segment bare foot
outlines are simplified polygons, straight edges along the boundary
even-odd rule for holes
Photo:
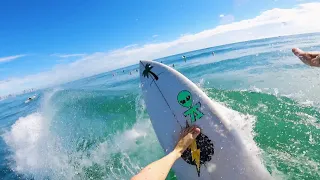
[[[298,48],[293,48],[292,51],[302,62],[310,66],[320,67],[320,52],[305,52]]]
[[[181,131],[179,140],[174,150],[176,152],[181,156],[183,152],[187,149],[200,133],[200,129],[196,126],[191,126]]]

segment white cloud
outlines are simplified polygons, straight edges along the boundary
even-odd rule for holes
[[[87,54],[63,54],[55,53],[57,54],[53,54],[50,56],[54,56],[62,58],[77,57],[82,57],[86,55]]]
[[[0,83],[0,95],[10,93],[33,87],[34,88],[47,86],[65,82],[111,70],[129,65],[135,64],[142,59],[148,59],[150,60],[162,57],[193,50],[231,43],[254,39],[271,37],[288,35],[315,32],[320,32],[320,27],[318,21],[318,17],[320,17],[320,3],[306,3],[290,9],[281,9],[277,8],[268,10],[253,18],[218,26],[212,29],[205,30],[195,34],[185,34],[172,41],[167,42],[146,44],[141,46],[135,44],[119,49],[107,52],[99,52],[84,56],[72,63],[65,65],[56,66],[50,71],[27,76],[23,78],[12,78],[8,81]]]
[[[3,62],[7,62],[15,60],[22,57],[27,56],[23,54],[21,55],[17,55],[4,57],[0,57],[0,63]]]
[[[220,24],[227,24],[231,23],[235,20],[234,16],[229,14],[230,15],[222,15],[224,14],[220,15]]]
[[[154,38],[155,38],[159,36],[159,35],[156,34],[151,37]]]

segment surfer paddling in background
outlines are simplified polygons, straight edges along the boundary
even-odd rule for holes
[[[180,158],[183,153],[192,143],[200,133],[200,129],[195,126],[191,126],[181,131],[183,132],[180,133],[180,137],[178,142],[174,150],[164,157],[150,164],[143,169],[136,175],[130,180],[164,180],[167,176],[171,168],[176,160]]]
[[[320,67],[320,52],[306,52],[298,48],[293,48],[292,51],[301,61],[307,65],[315,67]]]

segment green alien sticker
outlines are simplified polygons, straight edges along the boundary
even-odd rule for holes
[[[200,173],[201,165],[205,164],[207,162],[211,161],[212,157],[214,153],[214,146],[212,142],[206,135],[201,132],[199,136],[196,139],[182,155],[182,159],[189,164],[192,165],[196,166],[198,177],[200,177]],[[184,91],[180,91],[177,97],[178,102],[182,107],[189,108],[182,114],[186,117],[190,117],[191,123],[193,123],[202,118],[204,115],[200,110],[201,104],[200,102],[193,104],[192,94],[188,91],[186,90],[182,90]],[[186,127],[189,127],[188,121],[185,123],[187,123]]]
[[[205,115],[198,109],[201,107],[201,103],[199,102],[193,105],[193,103],[192,96],[190,92],[186,90],[182,90],[184,91],[179,92],[177,99],[179,104],[184,107],[188,108],[188,110],[184,112],[184,115],[185,117],[190,116],[191,120],[191,124],[192,123],[194,122],[203,117],[201,116]]]

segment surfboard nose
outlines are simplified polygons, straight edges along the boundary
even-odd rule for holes
[[[140,66],[140,79],[142,84],[146,83],[147,82],[157,80],[160,78],[158,76],[159,66],[161,64],[155,61],[142,60],[139,62]]]
[[[153,64],[153,61],[142,60],[141,59],[139,63],[140,65],[140,72],[142,73],[145,69],[146,66],[149,65]]]
[[[143,71],[146,63],[145,62],[145,61],[142,60],[140,61],[139,62],[140,75]]]
[[[152,64],[154,62],[152,61],[144,60],[140,60],[140,67],[142,65],[144,68],[146,64]]]
[[[140,76],[142,76],[145,69],[145,65],[147,64],[147,61],[143,60],[140,60],[139,65],[140,72]]]
[[[140,74],[145,71],[146,72],[145,70],[147,70],[147,71],[152,69],[153,71],[155,70],[151,68],[156,67],[158,67],[156,68],[162,67],[165,65],[156,61],[144,60],[140,60],[139,65],[140,63],[139,67],[140,65]]]

